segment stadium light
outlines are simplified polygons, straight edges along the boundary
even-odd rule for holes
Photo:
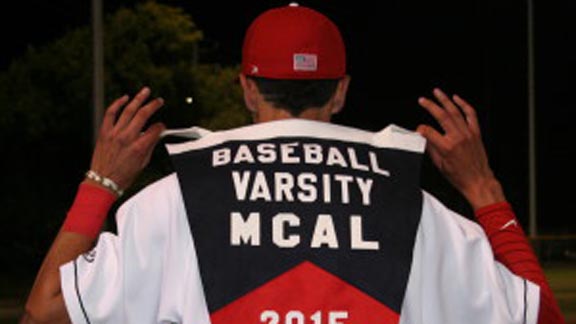
[[[93,129],[92,136],[93,144],[95,144],[97,139],[98,133],[103,115],[104,109],[104,66],[103,43],[103,25],[102,0],[92,0],[92,23],[93,45],[93,110],[92,119]]]
[[[528,63],[527,70],[528,75],[527,79],[528,95],[528,111],[529,153],[529,236],[534,240],[538,234],[537,225],[537,169],[537,163],[536,130],[536,126],[535,77],[535,48],[534,44],[535,40],[534,29],[534,4],[533,0],[527,0],[527,37]]]

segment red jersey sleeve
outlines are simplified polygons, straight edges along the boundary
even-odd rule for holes
[[[510,204],[506,202],[501,202],[484,207],[475,211],[476,218],[488,236],[491,245],[496,259],[507,267],[510,271],[519,276],[536,284],[540,287],[540,303],[538,319],[538,324],[563,324],[565,321],[561,314],[558,304],[552,292],[538,260],[526,236],[517,220]]]

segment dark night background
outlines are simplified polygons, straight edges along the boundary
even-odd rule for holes
[[[449,93],[458,93],[477,108],[493,169],[504,185],[506,193],[526,230],[528,226],[528,133],[526,1],[478,0],[417,0],[367,1],[301,0],[300,4],[315,8],[332,18],[341,29],[348,47],[349,70],[352,80],[347,106],[334,122],[375,131],[390,123],[413,129],[420,123],[432,121],[416,103],[418,96],[431,96],[432,87],[440,87]],[[573,45],[576,38],[575,1],[535,0],[535,11],[538,187],[538,234],[576,234],[576,219],[572,210],[574,149],[572,93],[576,71],[576,51]],[[0,56],[0,69],[5,69],[12,59],[23,54],[29,45],[40,46],[57,38],[72,28],[90,24],[90,1],[63,0],[59,1],[24,1],[5,3],[0,10],[2,41]],[[157,2],[184,8],[205,35],[204,42],[217,50],[211,60],[225,64],[239,64],[242,38],[249,23],[263,10],[288,3],[288,1],[255,0],[229,1],[158,0]],[[36,178],[22,177],[23,186],[47,186],[41,176],[43,172],[61,174],[63,180],[71,183],[49,197],[29,197],[30,204],[37,205],[39,214],[43,212],[42,202],[56,200],[63,205],[69,204],[81,174],[88,167],[87,148],[78,148],[78,159],[73,151],[65,156],[52,156],[37,162]],[[470,213],[462,200],[426,161],[423,171],[423,186],[462,213]],[[2,156],[3,173],[19,172],[19,156]],[[122,6],[133,6],[137,0],[104,1],[105,13],[112,12]],[[3,226],[10,226],[11,219],[21,215],[8,215],[0,211]],[[2,186],[2,196],[10,196],[11,188]],[[91,109],[91,98],[86,98],[86,109]],[[23,153],[35,147],[21,147]],[[79,168],[70,171],[70,164]],[[59,163],[76,159],[74,163]],[[44,215],[49,218],[63,215]],[[14,232],[26,229],[13,228]]]
[[[420,95],[430,96],[431,88],[439,86],[449,93],[458,93],[476,106],[481,119],[485,140],[494,169],[505,184],[506,192],[523,220],[527,214],[527,130],[527,72],[526,1],[461,1],[451,0],[429,1],[419,0],[387,1],[381,8],[379,2],[365,1],[361,2],[317,0],[300,2],[324,12],[340,26],[348,47],[349,70],[352,80],[347,108],[336,119],[337,123],[376,130],[391,122],[409,128],[430,120],[415,102]],[[576,36],[576,20],[572,18],[576,4],[570,1],[535,1],[536,73],[538,160],[539,227],[542,232],[573,232],[575,220],[569,213],[571,194],[572,164],[575,151],[571,142],[573,76],[576,72],[576,52],[572,45]],[[60,2],[28,1],[13,2],[1,9],[2,50],[0,57],[0,68],[5,69],[12,59],[23,54],[29,45],[40,46],[57,38],[72,28],[90,24],[90,2],[69,0]],[[166,0],[159,2],[184,8],[204,33],[206,42],[217,49],[212,60],[226,64],[237,64],[240,60],[240,50],[244,31],[252,19],[265,9],[286,4],[286,1],[252,0],[226,2]],[[103,1],[105,13],[136,4],[136,0]],[[433,184],[436,180],[432,170],[425,169]],[[86,105],[90,109],[91,98],[87,98]],[[51,170],[65,174],[67,170]],[[3,188],[8,195],[10,188]]]

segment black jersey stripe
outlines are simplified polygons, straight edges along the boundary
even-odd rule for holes
[[[75,289],[79,304],[87,324],[91,324],[81,297],[79,286],[78,275],[77,262],[75,259],[73,263],[74,265],[74,277]]]

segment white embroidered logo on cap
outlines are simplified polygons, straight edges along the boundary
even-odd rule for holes
[[[294,71],[317,71],[318,67],[317,56],[316,54],[297,53],[293,55],[293,67]]]

